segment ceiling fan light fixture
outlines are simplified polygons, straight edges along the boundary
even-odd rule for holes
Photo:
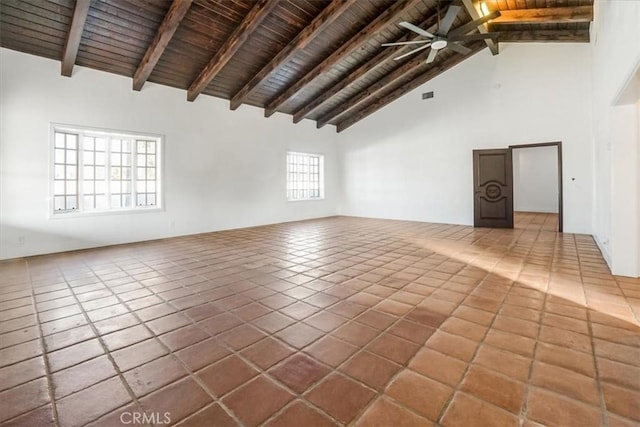
[[[487,5],[483,2],[481,6],[483,10],[484,17],[473,20],[455,29],[451,33],[450,31],[462,7],[457,4],[451,4],[441,21],[438,2],[438,25],[436,30],[433,34],[407,21],[402,21],[398,25],[414,33],[412,37],[404,36],[402,41],[385,43],[381,46],[389,46],[422,45],[392,59],[396,60],[400,60],[430,47],[428,56],[425,63],[430,64],[435,61],[439,51],[447,48],[462,55],[469,55],[473,50],[463,45],[464,42],[494,38],[497,36],[498,32],[488,33],[484,32],[479,34],[466,34],[475,29],[479,26],[485,24],[490,19],[500,15],[500,11],[489,12]]]
[[[431,44],[431,48],[435,50],[439,50],[445,48],[447,45],[447,41],[443,39],[437,39],[439,40],[434,40]]]

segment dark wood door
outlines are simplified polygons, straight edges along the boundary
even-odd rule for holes
[[[491,149],[489,150],[473,150],[474,201],[474,227],[513,228],[513,213],[512,156],[511,149]]]

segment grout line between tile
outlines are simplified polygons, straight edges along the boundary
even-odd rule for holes
[[[531,358],[527,380],[525,384],[525,392],[523,398],[523,402],[519,417],[520,426],[523,426],[526,421],[528,421],[528,400],[532,385],[532,380],[534,368],[538,347],[540,340],[540,336],[542,332],[544,317],[546,313],[546,306],[550,284],[552,279],[552,275],[550,271],[543,292],[543,299],[541,309],[539,310],[538,329]],[[556,234],[556,239],[554,239],[553,246],[549,268],[552,268],[557,248],[560,243]]]

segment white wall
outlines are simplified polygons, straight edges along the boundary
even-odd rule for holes
[[[640,250],[640,211],[639,206],[640,200],[637,196],[640,183],[640,170],[638,160],[639,141],[638,137],[637,108],[635,104],[614,107],[611,118],[612,142],[611,159],[613,165],[611,179],[611,205],[612,217],[610,247],[611,257],[611,269],[618,274],[636,277],[640,274],[639,265],[637,261]]]
[[[528,212],[558,213],[558,162],[556,146],[545,146],[513,149],[513,156],[514,211]]]
[[[594,189],[594,236],[615,275],[640,276],[640,255],[634,263],[634,253],[629,248],[639,251],[640,239],[633,231],[640,228],[640,195],[635,189],[640,178],[640,164],[632,160],[639,144],[637,126],[634,119],[637,115],[637,101],[640,97],[637,82],[634,87],[633,79],[639,80],[640,52],[640,2],[619,0],[596,0],[592,27],[593,75],[593,93],[594,137]],[[625,92],[625,97],[619,97]]]
[[[0,48],[0,259],[224,229],[334,215],[337,209],[339,184],[335,130],[331,128],[319,131],[309,122],[293,125],[289,116],[278,115],[266,120],[261,109],[246,107],[231,113],[227,101],[201,95],[194,103],[187,102],[185,91],[147,83],[141,93],[132,91],[130,79],[76,66],[72,78],[61,77],[58,62]],[[48,219],[49,199],[49,122],[161,134],[165,135],[164,168],[165,212]],[[323,201],[287,202],[285,192],[285,153],[287,149],[325,154],[326,197]]]
[[[486,49],[343,132],[338,137],[344,186],[342,212],[348,215],[355,215],[463,224],[473,224],[472,149],[505,147],[518,144],[563,141],[563,151],[565,232],[590,233],[592,228],[592,160],[590,48],[588,44],[501,44],[501,53],[494,57]],[[434,99],[423,101],[420,94],[429,90],[436,92]]]

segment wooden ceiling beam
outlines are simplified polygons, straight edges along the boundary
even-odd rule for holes
[[[307,26],[283,49],[248,82],[231,98],[230,107],[233,110],[237,109],[252,92],[266,79],[283,64],[290,60],[293,55],[306,47],[310,43],[352,5],[358,0],[333,0],[328,6],[324,8],[316,18]]]
[[[515,31],[504,31],[500,33],[500,40],[504,42],[584,42],[588,43],[590,39],[589,29],[582,29],[580,30],[537,30]]]
[[[464,7],[470,16],[472,21],[481,18],[482,16],[473,1],[474,0],[462,0]],[[485,43],[490,50],[493,55],[497,55],[499,52],[499,47],[498,42],[492,39],[485,39]],[[488,29],[487,24],[483,24],[478,27],[478,31],[483,34],[489,32]]]
[[[265,109],[265,116],[269,117],[278,110],[277,109],[294,96],[310,83],[323,73],[328,71],[338,62],[347,56],[354,50],[364,43],[369,40],[378,32],[388,25],[408,8],[420,3],[420,0],[404,0],[396,2],[382,13],[368,25],[347,41],[337,50],[318,64],[287,89],[268,103]]]
[[[371,71],[385,64],[385,62],[398,54],[400,50],[404,49],[407,46],[396,46],[394,47],[386,47],[374,57],[353,71],[349,73],[342,79],[327,90],[322,91],[319,95],[315,97],[308,103],[300,108],[294,113],[293,118],[294,123],[297,123],[316,110],[323,104],[349,85],[353,83]],[[430,32],[435,31],[438,17],[436,13],[418,24],[418,26],[425,29]],[[393,41],[396,42],[404,42],[418,39],[420,36],[412,32],[408,32],[407,34]]]
[[[87,18],[90,5],[90,0],[77,0],[75,5],[70,27],[65,44],[62,57],[61,66],[61,74],[64,76],[71,77],[75,63],[84,27]]]
[[[391,92],[383,96],[361,110],[356,112],[344,120],[337,124],[337,132],[341,132],[388,104],[432,79],[485,48],[484,44],[478,43],[471,48],[472,52],[466,56],[460,55],[454,55],[436,67],[432,67]]]
[[[268,15],[277,5],[280,0],[258,0],[243,20],[237,27],[189,87],[187,97],[188,101],[194,101],[197,97],[225,66],[242,46]]]
[[[501,16],[491,21],[489,25],[500,24],[547,24],[570,23],[591,22],[593,19],[593,6],[577,6],[575,7],[557,7],[530,9],[502,10]]]
[[[193,0],[173,0],[170,7],[140,63],[135,71],[133,79],[133,89],[137,91],[141,90],[168,45],[179,25],[187,13],[191,5]]]

